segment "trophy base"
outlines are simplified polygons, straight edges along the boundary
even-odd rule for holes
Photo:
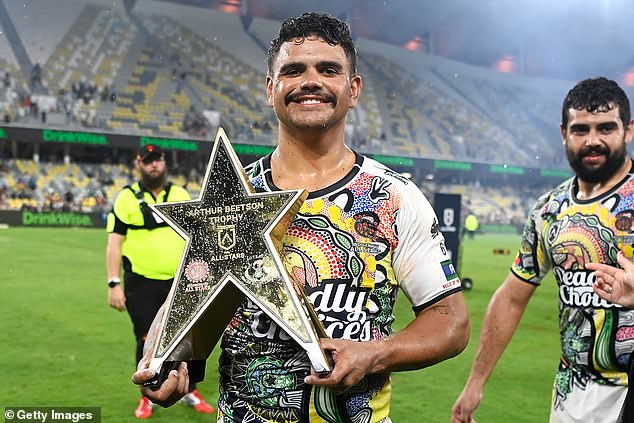
[[[164,361],[158,373],[151,379],[142,385],[154,390],[158,390],[166,379],[167,379],[171,370],[177,370],[181,362],[179,361]],[[205,375],[206,360],[190,360],[186,362],[188,367],[189,381],[190,385],[196,383],[203,382]]]

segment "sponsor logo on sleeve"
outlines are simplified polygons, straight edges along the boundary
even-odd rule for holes
[[[445,276],[447,280],[447,283],[443,284],[443,288],[446,289],[454,287],[460,285],[460,281],[456,271],[450,259],[445,261],[441,262],[442,269]]]

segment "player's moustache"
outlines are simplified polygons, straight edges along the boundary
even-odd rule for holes
[[[326,93],[321,90],[311,91],[313,90],[304,90],[297,92],[291,92],[285,96],[285,106],[293,102],[297,102],[301,97],[308,96],[316,97],[322,100],[322,101],[336,104],[336,98],[334,95]]]
[[[588,146],[583,148],[580,152],[580,156],[596,155],[597,154],[608,155],[610,154],[610,150],[606,146],[600,145],[596,145],[592,146]]]

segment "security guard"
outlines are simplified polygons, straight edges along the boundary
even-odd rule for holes
[[[466,217],[464,227],[469,237],[469,238],[473,239],[479,227],[479,223],[477,218],[474,214],[470,214]]]
[[[108,240],[106,254],[106,263],[108,278],[108,301],[110,306],[120,311],[127,309],[132,321],[137,342],[136,353],[136,363],[142,358],[145,339],[152,322],[158,310],[165,301],[170,290],[184,247],[184,240],[156,214],[147,205],[164,202],[191,200],[190,196],[184,188],[167,181],[167,167],[165,161],[165,152],[155,144],[144,145],[135,159],[135,165],[141,180],[119,192],[107,221]],[[214,408],[204,401],[193,385],[189,394],[183,398],[184,402],[195,407],[197,411],[205,413],[214,413]],[[134,414],[139,418],[151,418],[153,404],[143,396]],[[124,283],[122,290],[120,275],[122,266]]]

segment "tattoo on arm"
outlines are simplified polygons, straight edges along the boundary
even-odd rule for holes
[[[445,316],[450,314],[450,309],[448,306],[444,305],[438,305],[434,307],[433,306],[432,310],[440,314]]]

